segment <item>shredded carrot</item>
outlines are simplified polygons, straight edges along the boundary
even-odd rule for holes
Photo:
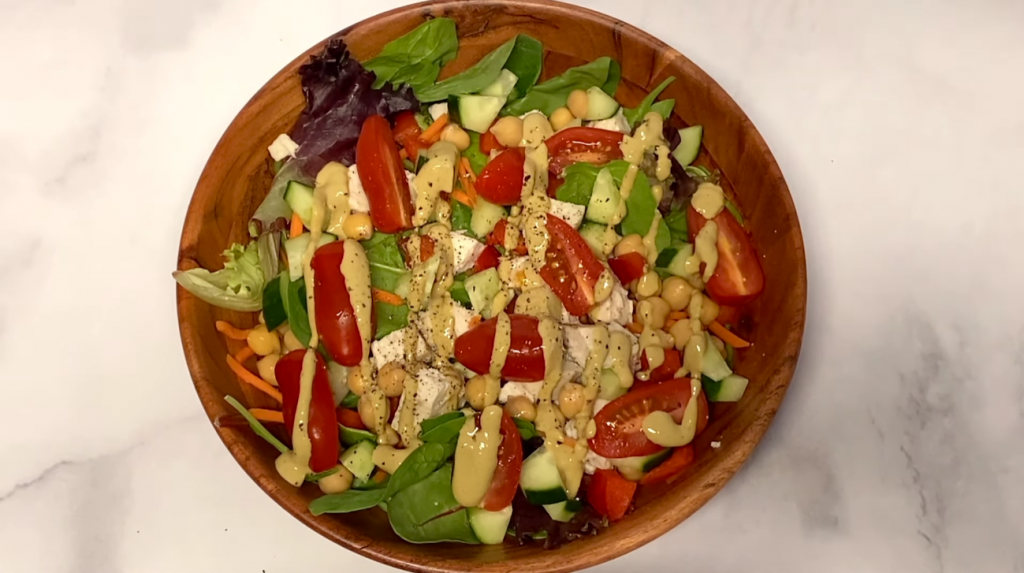
[[[404,300],[399,296],[395,294],[379,288],[373,288],[372,291],[373,299],[385,303],[395,305],[400,305],[404,304]]]
[[[667,331],[679,320],[672,318],[668,318],[665,323],[663,330]]]
[[[227,322],[218,320],[215,324],[216,329],[228,338],[236,340],[246,340],[252,329],[239,329]]]
[[[469,159],[466,157],[462,157],[460,162],[462,168],[465,172],[467,177],[471,182],[475,182],[477,178],[471,166]]]
[[[471,329],[478,325],[482,322],[482,315],[473,315],[470,319],[468,323],[469,328]]]
[[[440,116],[420,135],[420,139],[428,143],[433,143],[439,140],[442,131],[449,121],[449,115],[446,113]]]
[[[465,205],[470,206],[471,200],[467,193],[461,190],[456,190],[451,194],[452,198],[461,203]]]
[[[280,403],[284,403],[281,392],[248,370],[233,357],[229,354],[226,358],[229,366],[235,374],[245,382],[262,391],[276,400]]]
[[[409,154],[405,148],[401,148],[399,152],[400,158],[404,160],[409,158]]]
[[[564,439],[564,444],[565,444],[571,447],[575,447],[577,440],[571,437],[566,436]]]
[[[476,204],[476,193],[472,183],[468,179],[464,172],[460,169],[458,176],[462,187],[468,200],[466,204],[474,208]]]
[[[234,355],[235,360],[240,363],[244,363],[248,359],[254,356],[255,354],[252,348],[248,346],[246,346],[243,348]]]
[[[668,317],[671,319],[681,320],[682,319],[688,318],[687,312],[680,310],[681,311],[674,311],[669,313]]]
[[[643,325],[634,321],[633,323],[627,324],[626,327],[629,331],[639,335],[643,332]]]
[[[724,342],[736,348],[745,348],[751,346],[751,343],[737,336],[720,323],[714,320],[708,327],[709,330],[717,336]]]
[[[248,410],[256,419],[265,422],[280,423],[284,423],[283,414],[281,411],[257,408],[252,408]]]
[[[295,238],[302,234],[304,227],[300,217],[297,212],[293,212],[290,224],[289,234],[289,238]]]

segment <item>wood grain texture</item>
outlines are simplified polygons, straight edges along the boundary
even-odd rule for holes
[[[305,507],[320,491],[312,484],[297,490],[279,478],[274,468],[275,450],[246,428],[217,428],[221,438],[248,474],[282,507],[325,537],[380,562],[412,571],[559,572],[576,570],[613,559],[658,537],[700,508],[739,468],[762,437],[781,404],[798,359],[805,318],[806,274],[803,244],[797,216],[787,185],[765,142],[740,108],[708,75],[671,47],[624,23],[580,7],[540,0],[503,2],[446,0],[400,8],[340,31],[357,59],[373,57],[388,41],[412,29],[429,17],[446,16],[456,20],[460,37],[460,53],[443,75],[459,72],[517,33],[527,33],[543,41],[545,54],[544,79],[603,55],[621,61],[623,78],[616,98],[634,106],[649,90],[671,74],[678,78],[662,97],[676,98],[674,124],[703,124],[705,148],[697,163],[721,169],[724,187],[744,212],[767,277],[765,293],[749,308],[740,333],[757,343],[740,355],[737,370],[752,379],[744,399],[736,405],[712,405],[712,425],[696,439],[697,463],[674,483],[640,489],[636,511],[601,535],[577,541],[555,551],[516,546],[413,545],[403,542],[391,531],[384,513],[377,510],[348,515],[312,517]],[[246,222],[268,190],[272,175],[266,148],[279,133],[288,132],[304,105],[296,69],[323,46],[323,41],[292,62],[267,83],[238,114],[214,150],[198,182],[183,228],[177,268],[221,267],[220,252],[233,241],[246,241]],[[224,354],[235,351],[215,330],[214,320],[226,319],[244,327],[255,323],[255,315],[214,309],[178,288],[177,303],[183,347],[196,390],[211,420],[233,412],[222,398],[230,393],[252,406],[271,405],[269,399],[239,382],[225,365]],[[712,440],[722,442],[719,450],[709,447]]]

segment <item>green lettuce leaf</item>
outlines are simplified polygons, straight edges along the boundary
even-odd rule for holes
[[[408,273],[401,250],[398,243],[398,236],[393,234],[376,233],[369,239],[361,242],[367,255],[371,273],[371,286],[395,293],[400,282],[402,282]]]
[[[626,200],[627,213],[622,221],[620,229],[622,237],[632,234],[646,235],[650,229],[657,209],[657,204],[648,181],[644,173],[639,173],[628,198]],[[616,183],[621,185],[621,181]]]
[[[513,90],[509,95],[509,101],[514,100],[526,94],[528,90],[535,85],[541,73],[543,60],[543,51],[541,42],[527,35],[521,34],[516,37],[515,45],[506,62],[504,67],[517,76],[518,80]]]
[[[623,160],[614,160],[603,166],[597,166],[586,163],[577,163],[569,166],[563,171],[564,183],[556,191],[556,199],[584,206],[589,204],[598,172],[605,166],[609,169],[617,186],[621,186],[622,179],[629,167],[629,163]]]
[[[507,105],[502,111],[502,115],[510,115],[519,116],[533,110],[539,110],[549,116],[554,110],[565,105],[569,94],[574,90],[579,89],[585,90],[591,87],[597,86],[610,95],[614,95],[621,77],[621,69],[618,62],[608,57],[602,57],[590,63],[569,69],[561,75],[528,89],[523,97]]]
[[[379,340],[392,333],[403,328],[408,325],[408,315],[409,309],[408,305],[394,305],[378,301],[375,301],[374,308],[376,315],[376,323],[377,327],[375,339]]]
[[[426,22],[410,32],[388,43],[377,56],[363,63],[366,69],[377,74],[372,88],[378,89],[388,82],[395,85],[408,84],[417,92],[433,85],[442,67],[454,58],[458,50],[458,39],[454,20],[447,18],[435,18]]]
[[[470,146],[462,152],[462,156],[466,157],[469,161],[474,173],[479,174],[488,162],[489,157],[480,150],[480,139],[481,135],[477,132],[469,131],[470,141]]]
[[[664,217],[663,221],[670,233],[672,243],[679,243],[688,242],[688,223],[686,215],[686,209],[671,212]]]
[[[213,272],[200,268],[173,272],[172,276],[182,287],[195,296],[212,305],[236,311],[259,311],[262,307],[262,296],[265,280],[260,264],[256,241],[246,247],[236,243],[223,253],[225,260],[223,269]]]
[[[421,102],[432,102],[446,99],[449,95],[468,94],[477,92],[487,87],[497,79],[516,43],[517,39],[513,38],[485,56],[473,66],[463,72],[432,85],[414,91],[416,96]]]
[[[473,209],[472,208],[455,199],[451,199],[452,213],[451,221],[452,227],[452,231],[465,231],[469,236],[474,236],[471,225]]]
[[[672,76],[663,81],[660,85],[650,92],[638,106],[634,108],[624,108],[623,112],[631,128],[636,126],[649,112],[654,111],[658,112],[664,118],[668,118],[674,106],[674,100],[666,100],[655,104],[654,102],[658,95],[668,87],[676,78]]]

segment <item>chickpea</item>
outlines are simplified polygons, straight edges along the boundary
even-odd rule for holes
[[[636,306],[637,321],[641,324],[656,330],[662,329],[666,323],[668,315],[671,311],[670,307],[666,301],[659,297],[653,297],[642,300]]]
[[[617,243],[614,249],[614,255],[617,257],[636,252],[646,257],[646,247],[643,242],[643,238],[638,234],[632,234],[624,237]]]
[[[570,382],[564,385],[559,394],[559,408],[562,414],[567,418],[572,418],[581,412],[585,402],[584,389],[582,385]]]
[[[488,380],[486,375],[477,375],[470,379],[467,383],[465,387],[466,398],[472,408],[476,410],[481,411],[488,406]]]
[[[726,347],[724,342],[719,338],[715,336],[710,336],[711,343],[714,345],[721,355],[722,354],[724,356],[726,352]]]
[[[365,392],[365,382],[362,374],[361,367],[355,367],[349,368],[347,377],[348,387],[351,392],[361,397]]]
[[[453,123],[449,123],[442,131],[440,137],[441,141],[446,141],[452,143],[460,152],[466,150],[470,145],[470,137],[467,132],[457,125]]]
[[[518,147],[523,137],[523,120],[517,117],[511,116],[500,118],[491,128],[490,131],[496,138],[501,145],[505,147]]]
[[[640,297],[650,297],[658,295],[661,289],[661,281],[657,272],[651,269],[639,278],[636,285],[636,294]]]
[[[720,311],[719,305],[709,298],[705,296],[703,299],[700,314],[700,320],[702,324],[706,326],[715,321]]]
[[[376,427],[376,423],[372,401],[369,395],[362,395],[358,403],[358,412],[365,427],[373,431]],[[385,422],[390,416],[390,408],[388,402],[384,401],[385,417]]]
[[[275,367],[281,355],[278,354],[270,354],[257,361],[257,370],[261,378],[268,383],[274,386],[278,386],[276,379]]]
[[[259,325],[251,330],[247,337],[248,346],[252,349],[254,353],[260,356],[266,356],[272,354],[280,354],[281,350],[281,345],[277,335],[269,332],[265,325]]]
[[[560,130],[572,122],[576,119],[568,108],[564,107],[560,107],[553,112],[550,117],[550,121],[553,129],[556,131]]]
[[[346,237],[357,240],[365,240],[371,238],[374,233],[374,228],[370,216],[365,213],[353,213],[343,219],[342,230]]]
[[[304,349],[305,347],[297,338],[290,328],[283,333],[283,348],[285,353],[300,349]]]
[[[333,494],[342,493],[350,489],[354,479],[352,472],[346,467],[339,465],[337,467],[338,471],[333,474],[322,478],[317,482],[321,490],[325,494]]]
[[[577,89],[571,92],[568,97],[567,102],[568,109],[572,112],[575,117],[581,119],[585,119],[589,111],[589,99],[586,91]]]
[[[398,362],[389,362],[378,372],[378,383],[387,397],[396,397],[401,396],[404,390],[404,385],[407,373]]]
[[[505,405],[506,412],[513,418],[518,418],[533,422],[536,418],[537,412],[534,404],[527,396],[514,396],[509,399]]]
[[[669,332],[673,339],[675,348],[678,350],[682,351],[685,347],[692,335],[692,331],[689,320],[678,320],[670,327]]]
[[[680,277],[673,276],[666,279],[662,284],[662,289],[661,296],[670,306],[673,311],[678,311],[687,309],[694,289],[686,280]]]

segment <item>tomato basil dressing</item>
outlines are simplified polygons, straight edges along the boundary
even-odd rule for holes
[[[739,401],[748,381],[732,371],[736,351],[750,345],[717,320],[754,300],[764,288],[764,274],[736,208],[708,169],[692,165],[700,150],[700,126],[677,129],[667,126],[675,100],[657,98],[673,79],[666,80],[633,109],[613,99],[621,72],[616,61],[603,57],[538,85],[542,50],[538,41],[520,34],[465,71],[437,83],[437,72],[459,49],[454,22],[439,17],[386,45],[378,58],[356,63],[338,40],[299,71],[309,100],[297,126],[269,147],[279,176],[250,224],[253,244],[232,246],[224,270],[175,272],[177,282],[204,300],[229,309],[262,312],[235,364],[255,354],[257,374],[237,369],[243,380],[280,400],[281,412],[240,410],[256,431],[278,447],[277,471],[292,486],[315,481],[324,494],[309,506],[314,515],[383,508],[396,532],[410,542],[501,543],[524,511],[546,514],[551,535],[593,521],[594,515],[614,522],[629,513],[637,486],[679,479],[694,460],[693,440],[709,425],[709,401]],[[263,426],[279,424],[287,446]]]

